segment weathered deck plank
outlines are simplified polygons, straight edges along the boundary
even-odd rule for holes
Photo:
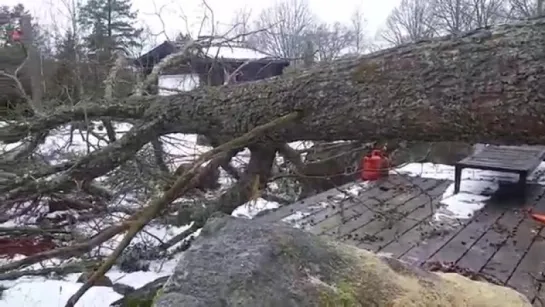
[[[527,227],[529,223],[524,223],[527,219],[526,213],[521,203],[516,200],[512,200],[507,205],[507,211],[496,222],[491,229],[479,239],[463,257],[458,263],[459,266],[478,272],[482,271],[496,279],[505,282],[505,278],[507,274],[495,274],[497,273],[484,270],[491,259],[505,246],[509,246],[513,245],[515,236],[519,233],[525,233],[525,226]],[[528,195],[529,202],[526,207],[534,207],[541,198],[543,189],[537,187],[531,190],[531,195]],[[518,253],[518,257],[509,262],[504,259],[500,266],[502,270],[512,272],[522,257],[522,253]]]
[[[328,199],[332,199],[339,194],[339,191],[335,189],[331,189],[322,193],[308,197],[308,198],[298,201],[292,204],[275,209],[264,215],[258,217],[258,219],[264,222],[268,222],[279,221],[299,211],[311,213],[316,212],[324,208],[318,204]],[[361,192],[374,190],[379,188],[382,182],[375,182],[367,183],[366,187],[362,188]],[[364,184],[360,182],[355,182],[338,187],[341,189],[346,189],[355,185]]]
[[[512,241],[502,245],[500,248],[486,264],[482,270],[484,274],[495,277],[499,281],[505,284],[520,262],[522,257],[527,251],[531,245],[536,234],[535,228],[535,222],[528,219],[525,219],[519,226],[512,239]]]
[[[377,236],[384,238],[383,245],[377,248],[372,250],[391,253],[395,255],[404,253],[414,241],[412,240],[420,240],[420,238],[411,237],[401,241],[400,240],[407,232],[430,219],[433,215],[439,202],[441,201],[443,193],[451,182],[444,182],[426,194],[423,198],[422,203],[413,209],[411,206],[407,206],[401,207],[408,210],[405,214],[402,219],[398,220],[390,226],[380,231]],[[394,241],[403,242],[403,244],[397,245],[392,245]],[[391,246],[386,249],[387,246]]]
[[[436,236],[428,238],[402,255],[400,259],[412,264],[421,265],[433,257],[437,260],[441,255],[435,256],[439,251],[457,238],[449,248],[455,251],[450,256],[447,251],[443,252],[448,255],[442,259],[444,261],[453,261],[458,259],[468,249],[467,242],[469,240],[471,245],[480,236],[484,234],[488,228],[503,212],[501,208],[497,208],[492,204],[488,204],[485,208],[476,212],[471,219],[458,220],[459,224],[447,234],[440,236]]]
[[[329,191],[299,203],[281,209],[267,216],[269,220],[280,220],[299,211],[309,214],[302,219],[305,229],[313,233],[338,239],[350,244],[377,252],[389,253],[393,256],[417,265],[421,265],[428,261],[453,262],[461,267],[481,272],[520,291],[532,299],[538,295],[545,296],[545,287],[537,287],[529,274],[533,273],[537,274],[545,269],[545,231],[542,226],[527,217],[521,207],[533,207],[539,212],[545,212],[545,187],[532,185],[528,192],[527,203],[522,204],[515,199],[499,203],[493,198],[470,219],[459,220],[459,224],[431,222],[433,215],[442,195],[451,181],[417,178],[406,179],[401,176],[392,177],[371,184],[359,193],[350,192],[351,197],[339,197],[344,194],[337,190]],[[389,214],[390,218],[384,218],[384,214]],[[350,184],[344,187],[350,189]]]
[[[479,272],[488,262],[502,245],[509,244],[508,240],[510,235],[515,232],[519,225],[523,221],[524,216],[520,214],[511,214],[511,212],[505,212],[492,226],[487,232],[476,241],[457,263],[461,267],[471,269],[472,271]]]
[[[343,238],[351,238],[349,239],[359,238],[360,242],[357,246],[363,248],[374,250],[381,247],[385,242],[389,242],[395,238],[395,229],[392,227],[398,222],[419,208],[424,208],[432,203],[434,198],[438,197],[443,194],[449,183],[447,182],[441,182],[440,184],[411,200],[396,209],[399,213],[398,217],[393,218],[389,220],[378,214],[376,218],[362,227],[357,229],[350,233],[343,236]],[[389,230],[384,233],[384,237],[377,235],[384,230]],[[414,216],[413,219],[419,218],[420,220],[426,216],[420,217]],[[430,212],[431,212],[431,209],[426,209]]]
[[[394,197],[381,203],[377,201],[372,202],[370,201],[363,204],[367,207],[371,207],[374,211],[387,212],[391,210],[396,210],[401,206],[417,197],[429,189],[441,184],[439,181],[427,179],[414,180],[410,185],[406,185],[406,191],[398,191],[398,194]],[[325,234],[338,237],[339,238],[364,226],[375,219],[376,219],[376,214],[367,210],[365,214],[354,216],[343,223],[326,231]]]
[[[407,185],[401,176],[393,176],[387,179],[382,185],[371,190],[362,192],[362,194],[356,197],[347,198],[345,201],[333,202],[324,209],[300,220],[302,224],[312,226],[309,231],[316,234],[321,234],[339,225],[341,225],[353,217],[365,215],[369,213],[369,209],[388,201],[403,192],[401,189]]]
[[[535,236],[533,241],[530,247],[513,273],[507,282],[507,285],[526,295],[528,298],[532,299],[539,294],[539,283],[536,282],[532,276],[539,277],[539,273],[543,268],[545,264],[545,241],[543,238],[545,235],[545,229],[541,228],[539,235]]]
[[[333,215],[338,212],[340,202],[344,202],[343,207],[345,213],[347,213],[361,201],[365,201],[369,199],[389,197],[385,192],[407,180],[399,176],[392,176],[377,181],[364,183],[360,181],[341,186],[336,189],[332,189],[297,202],[293,204],[279,208],[258,218],[263,222],[279,221],[299,212],[303,214],[304,218],[299,221],[299,224],[308,230],[314,225],[326,219],[331,215]],[[350,189],[357,188],[360,191],[355,195]],[[358,200],[356,203],[352,200]]]
[[[380,251],[386,253],[388,253],[397,258],[404,256],[407,252],[421,244],[423,242],[435,238],[440,239],[450,232],[457,230],[458,229],[451,225],[446,225],[441,222],[435,221],[433,219],[434,212],[441,199],[441,196],[436,196],[433,201],[433,211],[429,208],[420,207],[413,214],[409,216],[409,219],[401,221],[396,227],[398,234],[395,239],[387,243]],[[426,216],[419,221],[413,217],[416,216]],[[402,228],[404,232],[399,232]]]
[[[483,213],[472,220],[451,239],[438,249],[439,250],[430,257],[429,261],[448,262],[457,262],[473,245],[477,241],[485,234],[504,213],[507,209],[503,208],[494,208],[491,206],[486,206]]]

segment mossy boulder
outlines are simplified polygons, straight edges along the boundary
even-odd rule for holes
[[[470,279],[456,274],[432,273],[397,260],[354,247],[325,239],[281,223],[265,223],[257,221],[217,215],[212,218],[203,229],[200,236],[184,254],[171,277],[154,303],[154,307],[249,306],[278,307],[335,306],[388,306],[395,307],[428,306],[531,307],[530,303],[524,296],[512,289]]]

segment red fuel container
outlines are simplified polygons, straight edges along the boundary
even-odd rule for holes
[[[389,160],[385,156],[381,150],[373,150],[370,155],[364,157],[362,161],[362,166],[361,179],[365,181],[370,180],[368,181],[378,180],[382,176],[387,176],[389,169]]]

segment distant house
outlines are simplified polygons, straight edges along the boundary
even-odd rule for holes
[[[212,46],[203,48],[203,56],[192,58],[178,66],[169,68],[159,77],[159,87],[174,88],[181,90],[190,90],[200,85],[207,85],[216,86],[224,84],[226,76],[230,75],[237,70],[234,80],[236,82],[241,82],[252,81],[271,77],[281,75],[285,67],[289,66],[289,60],[271,58],[271,57],[265,54],[246,48],[240,46],[226,45],[219,46],[212,44]],[[134,64],[143,69],[145,74],[149,74],[152,70],[154,66],[167,56],[180,50],[180,48],[174,43],[166,41],[161,44],[142,56],[134,60]],[[166,91],[162,90],[158,94],[171,94]]]

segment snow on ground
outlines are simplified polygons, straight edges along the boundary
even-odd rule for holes
[[[0,307],[56,307],[64,306],[68,298],[77,291],[82,284],[75,282],[80,274],[69,274],[60,280],[41,277],[25,277],[12,281],[0,281],[0,286],[7,287],[3,292],[0,302]],[[62,127],[53,132],[39,148],[38,152],[49,162],[55,164],[64,162],[68,160],[67,154],[84,154],[92,152],[106,146],[107,133],[100,122],[93,122],[93,128],[86,131],[77,129],[72,130],[70,126]],[[168,163],[173,168],[182,163],[191,162],[201,154],[212,148],[196,145],[196,135],[171,134],[161,138],[163,143],[164,149],[170,159]],[[118,282],[138,288],[160,277],[172,274],[177,258],[166,261],[158,261],[151,263],[149,272],[143,272],[123,273],[114,267],[107,275],[114,283]],[[131,243],[150,242],[156,244],[158,239],[164,242],[187,229],[190,225],[178,227],[153,224],[147,226]],[[105,307],[122,297],[107,287],[92,287],[75,306],[80,307]],[[95,234],[106,225],[117,223],[129,216],[127,214],[119,213],[77,224],[75,230],[88,236]],[[264,209],[276,208],[280,205],[260,198],[246,204],[235,210],[233,215],[251,218]],[[94,249],[92,253],[104,255],[110,254],[124,236],[119,235],[101,246]],[[26,269],[38,269],[50,266],[58,266],[67,262],[56,259],[52,259],[30,267]],[[241,166],[247,163],[249,159],[249,151],[245,150],[233,159],[234,166]],[[132,128],[131,124],[115,123],[116,137],[120,138]],[[1,224],[0,227],[13,227],[34,222],[32,220],[14,219]],[[5,153],[18,147],[21,143],[9,144],[0,144],[0,153]],[[302,149],[313,144],[308,142],[297,142],[289,145],[296,149]],[[224,172],[220,181],[223,185],[231,182]],[[120,200],[119,206],[130,206],[133,202],[126,200]],[[75,212],[54,212],[60,214],[67,213],[76,214]],[[175,249],[181,242],[169,249]],[[12,260],[22,259],[22,255]]]
[[[257,199],[249,202],[239,207],[232,212],[232,215],[238,217],[252,218],[260,212],[265,210],[278,208],[280,205],[279,203],[268,201],[262,198]]]
[[[454,182],[449,186],[443,194],[441,203],[445,206],[436,211],[436,219],[465,219],[470,217],[477,211],[483,208],[486,202],[490,197],[499,187],[500,182],[518,182],[518,175],[510,173],[470,169],[464,169],[462,172],[462,179],[459,193],[453,196]],[[392,173],[429,178],[447,180],[454,180],[454,166],[444,165],[429,163],[411,163],[392,171]],[[545,162],[542,162],[538,168],[528,177],[528,181],[540,184],[545,184]]]
[[[64,307],[67,301],[79,288],[82,284],[73,282],[54,280],[48,280],[35,278],[34,280],[22,281],[7,290],[3,291],[2,298],[0,301],[0,307]],[[100,306],[105,307],[123,297],[109,287],[91,287],[82,297],[75,307],[96,307]]]
[[[24,277],[14,281],[0,281],[0,286],[9,288],[3,291],[2,297],[0,301],[0,307],[64,307],[66,302],[83,284],[76,282],[80,274],[68,274],[61,280],[42,277]],[[141,287],[161,277],[170,275],[173,272],[177,259],[168,260],[168,261],[152,263],[149,272],[142,272],[124,273],[114,268],[105,275],[110,278],[113,283],[121,283],[136,288]],[[76,305],[76,307],[106,307],[123,297],[110,287],[95,286],[88,290]]]

